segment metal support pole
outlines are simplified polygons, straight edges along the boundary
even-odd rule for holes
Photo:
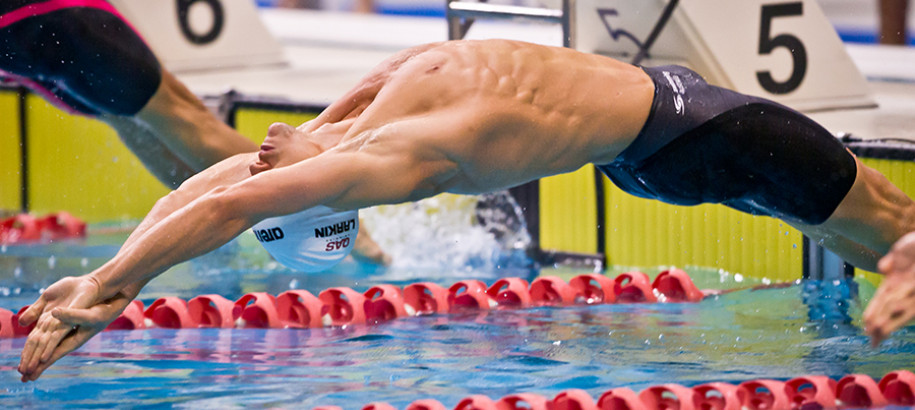
[[[448,25],[448,38],[452,40],[463,39],[470,27],[476,19],[522,20],[552,23],[561,25],[563,34],[563,45],[567,47],[574,47],[574,18],[575,0],[563,0],[561,10],[543,8],[488,4],[484,1],[480,2],[464,2],[456,0],[448,0],[446,7],[446,17]]]

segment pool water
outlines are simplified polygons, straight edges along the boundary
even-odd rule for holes
[[[860,372],[878,379],[891,371],[915,366],[915,334],[906,328],[875,349],[861,330],[860,315],[873,290],[864,282],[804,282],[785,287],[753,290],[743,288],[766,283],[721,271],[686,267],[700,288],[742,289],[696,303],[672,304],[625,304],[501,310],[397,319],[383,324],[300,330],[224,329],[157,329],[104,332],[48,370],[36,383],[21,384],[16,368],[24,339],[0,339],[0,403],[7,408],[70,408],[157,407],[222,408],[236,406],[303,408],[329,404],[352,410],[380,400],[402,408],[416,399],[435,398],[449,408],[468,395],[483,394],[495,399],[512,393],[532,392],[551,397],[568,388],[582,388],[596,398],[609,388],[628,387],[636,391],[669,382],[690,386],[712,381],[737,383],[758,378],[788,379],[812,373],[836,378]],[[329,273],[308,275],[291,272],[272,262],[251,237],[244,236],[209,255],[171,269],[151,283],[139,297],[148,305],[161,295],[185,298],[214,292],[233,300],[248,292],[267,292],[275,295],[289,289],[306,289],[315,294],[332,286],[349,286],[361,292],[380,282],[400,285],[427,280],[447,286],[461,279],[477,278],[491,285],[498,277],[517,276],[530,280],[545,273],[568,279],[585,271],[537,266],[509,246],[494,255],[471,255],[458,263],[404,264],[383,268],[346,261]],[[47,245],[0,247],[0,307],[14,310],[35,300],[41,289],[62,276],[87,273],[112,256],[126,235],[92,235],[85,241]]]

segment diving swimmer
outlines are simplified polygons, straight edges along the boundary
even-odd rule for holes
[[[281,123],[271,125],[259,152],[235,155],[193,176],[158,202],[114,258],[87,275],[63,279],[49,287],[19,319],[24,324],[37,322],[22,351],[19,369],[23,381],[35,380],[55,361],[84,343],[118,315],[147,282],[171,266],[222,245],[261,220],[323,206],[339,211],[417,200],[444,192],[474,194],[503,189],[542,177],[572,171],[591,162],[627,192],[683,206],[715,201],[744,212],[781,218],[861,268],[872,270],[895,241],[914,228],[915,203],[878,173],[859,162],[828,131],[796,111],[770,101],[711,86],[693,72],[677,65],[643,69],[607,57],[504,39],[427,44],[402,51],[379,65],[316,118],[295,128]]]

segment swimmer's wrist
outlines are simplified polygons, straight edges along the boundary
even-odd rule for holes
[[[87,275],[86,275],[88,279],[96,284],[98,291],[98,300],[106,300],[114,296],[122,290],[121,288],[127,287],[120,281],[114,280],[108,275],[103,274],[101,271],[104,267]]]
[[[110,287],[105,285],[106,283],[101,276],[96,273],[98,272],[93,272],[86,275],[86,279],[90,282],[95,284],[97,293],[97,300],[104,300],[110,297]]]

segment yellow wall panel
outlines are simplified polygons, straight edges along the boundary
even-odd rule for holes
[[[251,109],[243,108],[236,111],[235,124],[236,129],[242,134],[258,144],[262,142],[270,125],[276,122],[283,122],[293,126],[297,126],[316,117],[320,113],[316,112],[306,112],[300,113],[284,111],[260,109]]]
[[[153,177],[121,142],[114,131],[106,125],[98,121],[66,114],[34,95],[27,98],[28,174],[31,210],[35,213],[43,213],[64,210],[90,222],[136,219],[143,218],[158,198],[169,191]]]
[[[597,248],[597,226],[594,169],[593,165],[588,165],[574,172],[540,179],[540,244],[542,249],[546,250],[593,254],[599,252]]]
[[[915,198],[915,162],[895,160],[880,159],[860,158],[863,163],[881,172],[894,184],[910,197]],[[881,275],[872,273],[858,269],[856,275],[877,285],[882,279]]]
[[[0,210],[8,210],[19,211],[21,204],[21,160],[19,114],[19,95],[14,91],[0,91]]]
[[[625,193],[606,180],[607,250],[608,265],[647,266],[670,265],[683,267],[691,265],[723,269],[730,272],[775,280],[792,280],[800,277],[802,272],[802,245],[800,232],[774,218],[750,216],[719,205],[706,204],[692,207],[675,206],[635,197]]]

